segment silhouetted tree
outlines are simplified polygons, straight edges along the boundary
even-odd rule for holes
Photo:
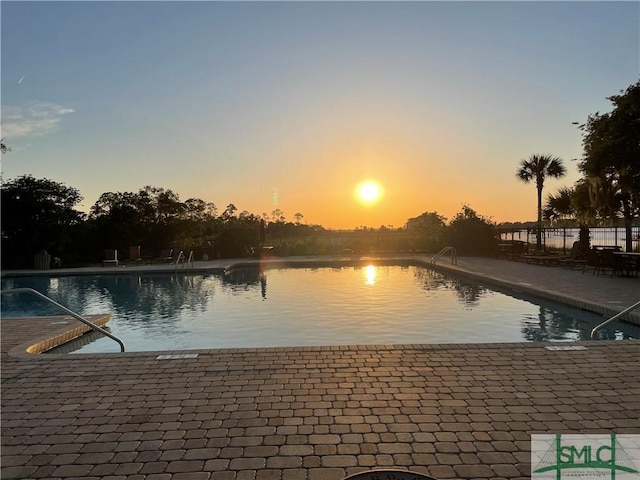
[[[583,258],[587,258],[587,253],[590,248],[590,241],[589,224],[598,218],[596,212],[592,207],[589,195],[589,184],[583,179],[577,181],[573,189],[564,187],[558,190],[557,195],[549,195],[545,206],[544,215],[545,219],[555,220],[571,218],[578,223],[580,229],[579,238],[580,251]]]
[[[572,203],[572,198],[573,190],[567,187],[561,187],[555,195],[549,194],[546,201],[543,211],[543,218],[555,222],[575,217],[575,212]]]
[[[417,217],[407,220],[406,227],[408,231],[418,231],[423,237],[423,248],[427,251],[432,252],[436,252],[445,246],[446,238],[446,218],[434,212],[425,212]]]
[[[237,210],[237,207],[233,204],[229,204],[224,211],[220,217],[224,220],[228,220],[233,217],[234,217]]]
[[[146,250],[156,254],[162,249],[171,246],[184,236],[185,220],[197,210],[197,202],[191,202],[189,206],[181,202],[178,195],[171,191],[156,187],[146,186],[136,193],[128,192],[109,192],[102,194],[98,200],[91,209],[90,216],[91,227],[96,237],[95,242],[103,248],[115,248],[126,250],[129,245],[142,245]]]
[[[610,113],[590,115],[586,124],[580,127],[584,132],[583,143],[584,155],[579,167],[585,177],[589,182],[592,202],[602,214],[614,218],[620,212],[624,218],[626,233],[626,250],[632,251],[632,234],[631,230],[633,219],[640,215],[640,80],[630,86],[620,95],[616,95],[607,98],[613,103],[614,107]]]
[[[190,198],[184,202],[182,212],[177,224],[177,231],[175,237],[175,242],[187,249],[202,247],[209,254],[208,249],[216,240],[220,230],[221,221],[216,216],[216,205],[196,198]]]
[[[272,222],[283,222],[285,221],[285,217],[284,213],[281,209],[277,208],[273,210],[271,214],[271,218]]]
[[[494,255],[498,252],[497,239],[498,235],[495,229],[495,224],[490,220],[480,215],[468,205],[464,205],[461,211],[451,221],[447,230],[450,244],[455,247],[460,254],[465,255]]]
[[[260,218],[247,212],[246,215],[242,215],[238,217],[230,217],[221,224],[221,230],[216,242],[216,248],[219,256],[224,258],[253,256],[258,254],[260,250]]]
[[[146,230],[143,220],[143,213],[141,212],[137,195],[131,192],[104,192],[90,209],[88,224],[88,229],[92,237],[92,243],[94,247],[94,260],[99,259],[99,252],[108,248],[126,249],[128,245],[145,245],[146,235]]]
[[[519,168],[516,174],[516,178],[526,183],[535,181],[537,192],[537,223],[536,248],[540,251],[542,243],[541,239],[542,223],[542,193],[545,179],[549,177],[558,178],[565,175],[566,170],[560,158],[549,155],[539,155],[535,154],[526,160],[522,160]]]
[[[82,199],[78,189],[47,179],[37,179],[30,175],[24,175],[3,184],[1,188],[2,238],[2,258],[4,267],[25,267],[31,264],[32,256],[43,248],[53,255],[63,255],[72,240],[72,229],[83,220],[84,214],[74,208]]]

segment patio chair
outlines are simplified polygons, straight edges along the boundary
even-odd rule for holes
[[[599,261],[599,257],[598,253],[595,249],[591,248],[583,252],[586,259],[586,263],[583,269],[584,274],[588,269],[593,268],[593,275],[596,275],[598,265]]]
[[[171,263],[173,260],[173,249],[167,249],[161,251],[160,255],[157,259],[158,261],[167,263]]]
[[[598,277],[601,273],[606,275],[609,270],[612,278],[615,274],[619,275],[623,273],[624,265],[621,258],[615,255],[613,249],[602,249],[598,254],[599,258],[595,273]]]
[[[104,266],[108,264],[115,264],[115,267],[119,265],[118,255],[118,251],[119,250],[115,249],[104,250],[104,256],[102,262],[102,266]]]

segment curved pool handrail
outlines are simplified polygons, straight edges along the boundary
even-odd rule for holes
[[[101,333],[117,342],[120,346],[121,352],[125,352],[125,346],[123,341],[119,338],[76,313],[67,308],[38,291],[31,288],[17,288],[0,291],[0,295],[7,295],[25,293],[29,293],[36,296],[74,318],[90,327],[92,329]]]
[[[619,319],[628,313],[635,309],[640,307],[640,301],[638,302],[615,315],[604,322],[596,326],[591,332],[591,339],[594,340],[596,335],[597,331],[609,324]]]
[[[179,263],[184,270],[186,262],[187,270],[191,270],[194,265],[194,253],[192,249],[189,253],[188,260],[184,250],[181,250],[176,260],[175,265],[175,272],[177,273]]]

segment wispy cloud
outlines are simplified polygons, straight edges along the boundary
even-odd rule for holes
[[[15,138],[29,136],[40,136],[55,130],[58,126],[64,116],[75,111],[71,108],[66,107],[49,102],[31,102],[23,106],[2,106],[2,138]]]

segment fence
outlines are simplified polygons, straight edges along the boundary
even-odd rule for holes
[[[579,237],[579,228],[564,227],[562,228],[542,228],[542,242],[545,249],[561,249],[565,252],[570,251],[573,244]],[[592,246],[617,246],[626,251],[626,231],[624,227],[590,227],[589,231],[590,235],[590,242]],[[500,235],[500,240],[505,241],[522,241],[532,245],[536,244],[537,228],[521,229],[504,229],[498,228]],[[640,251],[640,226],[632,226],[632,249],[635,253]]]

